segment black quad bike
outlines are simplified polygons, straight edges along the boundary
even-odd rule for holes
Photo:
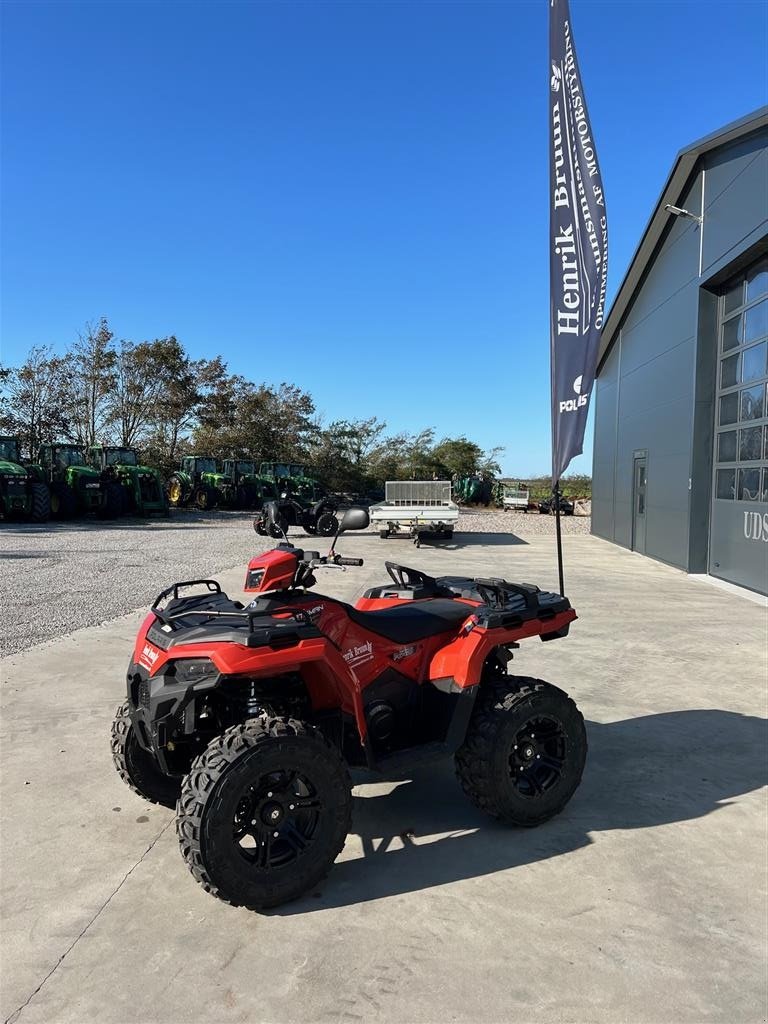
[[[212,579],[177,583],[159,594],[139,631],[127,673],[127,694],[114,719],[111,742],[115,767],[127,784],[146,799],[176,807],[176,826],[182,856],[195,879],[214,897],[257,910],[290,901],[318,884],[341,851],[352,822],[350,766],[387,776],[436,758],[453,756],[460,785],[470,799],[493,817],[512,825],[536,826],[562,811],[579,785],[588,749],[583,719],[574,702],[561,689],[538,679],[507,674],[513,651],[529,636],[547,641],[566,636],[576,615],[565,597],[501,579],[433,578],[417,570],[386,563],[390,581],[369,590],[355,606],[310,591],[319,570],[362,564],[362,560],[336,555],[334,543],[326,556],[284,543],[249,562],[244,589],[256,595],[248,606],[229,598]],[[368,512],[354,508],[345,513],[338,532],[367,527]]]
[[[287,532],[290,526],[295,526],[304,530],[308,535],[334,536],[340,524],[336,514],[337,506],[333,499],[325,497],[311,504],[301,501],[294,497],[284,497],[272,504],[277,506],[271,520],[265,507],[254,517],[253,524],[254,530],[261,536],[270,536],[276,539],[282,538]]]
[[[539,514],[552,515],[556,514],[556,505],[555,496],[544,499],[538,503]],[[559,503],[560,511],[563,516],[570,516],[574,515],[574,503],[561,495],[559,498]]]

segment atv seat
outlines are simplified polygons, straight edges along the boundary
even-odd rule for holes
[[[450,631],[455,631],[476,609],[457,601],[444,599],[430,599],[416,602],[406,602],[399,606],[373,611],[362,611],[348,606],[347,611],[351,620],[366,629],[396,643],[408,643]]]

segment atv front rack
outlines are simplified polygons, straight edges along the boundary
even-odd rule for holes
[[[217,582],[212,580],[197,580],[177,583],[161,592],[152,604],[151,609],[162,630],[162,641],[155,626],[150,629],[152,641],[165,649],[173,644],[174,636],[181,630],[198,629],[214,620],[220,620],[221,625],[231,624],[237,629],[247,626],[247,635],[236,640],[246,646],[278,645],[295,643],[310,636],[320,635],[307,611],[286,605],[271,608],[267,616],[263,610],[244,608],[229,600]],[[179,598],[179,591],[184,588],[202,585],[222,603],[229,604],[230,608],[190,607],[189,603],[206,598],[206,594],[192,595],[187,598]],[[160,608],[160,604],[171,595],[173,599],[165,608]],[[190,626],[190,618],[200,619],[199,627]],[[179,602],[183,607],[174,607],[173,602]],[[279,619],[281,615],[287,616],[284,620]]]
[[[178,600],[179,596],[179,589],[205,585],[209,592],[222,593],[220,585],[217,581],[208,579],[200,579],[196,580],[178,582],[162,591],[155,599],[151,607],[152,612],[156,612],[161,602],[165,600],[168,596],[173,595],[173,599]]]

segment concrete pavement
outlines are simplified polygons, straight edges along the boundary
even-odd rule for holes
[[[583,784],[561,817],[534,831],[506,830],[468,804],[446,763],[398,783],[360,784],[355,791],[353,832],[331,875],[316,893],[263,916],[222,905],[197,887],[180,858],[170,811],[146,804],[123,785],[111,766],[108,732],[141,611],[3,660],[0,712],[2,945],[0,987],[2,1019],[23,1022],[447,1021],[758,1022],[766,1017],[766,683],[768,663],[765,609],[589,536],[566,538],[566,589],[580,615],[568,639],[548,644],[527,640],[515,656],[514,671],[550,679],[574,695],[588,722],[590,752]],[[367,558],[364,569],[323,575],[318,588],[349,599],[382,579],[385,556],[432,571],[495,575],[555,586],[554,546],[550,539],[457,534],[451,551],[351,534],[340,541],[341,551]],[[243,565],[218,575],[231,594],[239,591],[250,542],[244,533]]]

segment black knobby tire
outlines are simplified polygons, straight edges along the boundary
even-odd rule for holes
[[[172,808],[176,805],[181,786],[181,780],[174,776],[169,776],[163,773],[154,757],[140,746],[130,720],[130,706],[127,700],[117,708],[111,729],[111,747],[114,765],[121,778],[132,790],[148,801]]]
[[[275,539],[282,539],[285,532],[287,535],[288,525],[287,518],[281,513],[276,518],[274,522],[269,522],[267,528],[269,536]]]
[[[31,521],[36,523],[45,522],[49,520],[51,512],[50,501],[50,494],[47,486],[42,483],[32,483],[31,488],[31,506],[30,515]]]
[[[483,682],[465,738],[455,757],[457,775],[465,792],[476,805],[492,816],[514,825],[533,827],[551,818],[565,807],[580,783],[587,753],[587,740],[583,717],[571,698],[555,686],[534,678],[500,675]]]
[[[253,488],[243,485],[239,485],[236,490],[235,495],[235,507],[241,509],[253,509],[256,499],[256,495]]]
[[[339,523],[335,515],[331,512],[324,512],[318,516],[316,524],[316,531],[319,536],[331,536],[337,533]]]
[[[228,903],[259,909],[278,905],[299,897],[325,877],[343,847],[351,822],[351,779],[340,753],[314,727],[293,719],[261,718],[232,727],[210,743],[205,752],[196,759],[183,782],[177,808],[177,831],[182,855],[195,879],[210,893]],[[283,816],[272,825],[276,813]]]
[[[254,517],[253,523],[253,527],[256,533],[261,536],[267,536],[267,530],[265,518],[261,515]]]
[[[195,491],[193,497],[193,501],[197,508],[204,512],[212,509],[216,506],[216,491],[207,485],[200,485]]]
[[[51,507],[52,517],[58,520],[67,520],[73,518],[77,510],[77,503],[76,498],[69,487],[65,484],[54,484],[51,490]]]
[[[105,487],[104,502],[100,512],[101,518],[108,519],[116,518],[122,515],[125,501],[123,486],[117,483],[107,483]]]

